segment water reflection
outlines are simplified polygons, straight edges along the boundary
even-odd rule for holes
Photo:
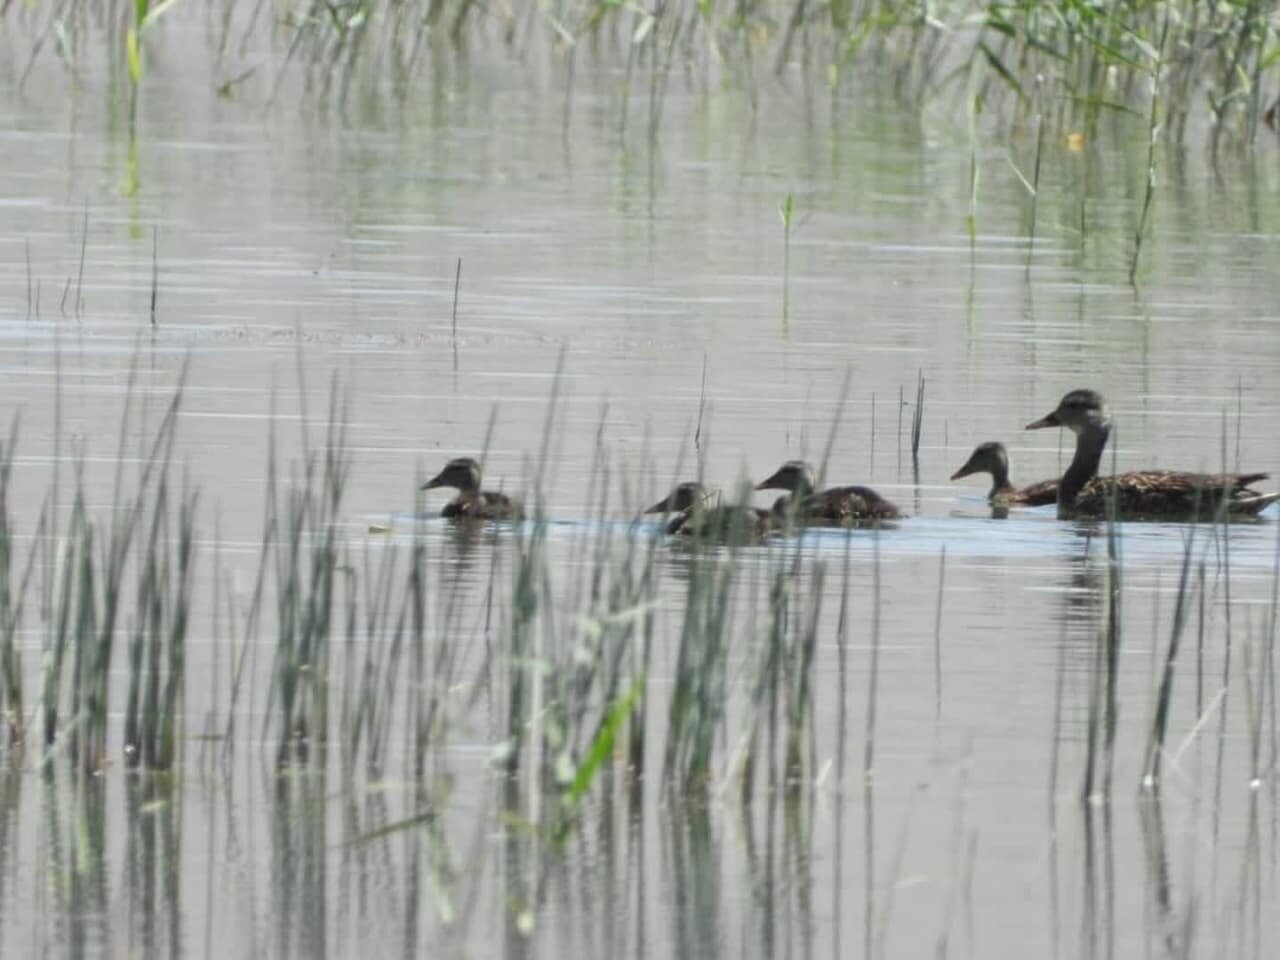
[[[23,774],[9,763],[0,763],[0,903],[14,902],[18,892],[10,888],[18,882],[19,872],[14,862],[22,855],[18,843],[21,830],[21,803]],[[10,910],[0,910],[0,943],[8,942],[10,938],[5,929],[10,915]]]
[[[1139,799],[1138,809],[1146,853],[1146,865],[1145,882],[1147,894],[1153,913],[1155,935],[1169,957],[1185,956],[1189,947],[1185,938],[1186,930],[1182,928],[1175,913],[1174,894],[1161,791],[1157,789],[1144,793]]]
[[[503,956],[846,956],[850,934],[868,954],[893,953],[919,939],[949,953],[953,922],[973,924],[973,874],[982,875],[977,832],[964,824],[974,813],[955,807],[951,864],[936,880],[961,909],[945,909],[936,928],[893,903],[908,894],[912,837],[922,824],[915,799],[903,806],[897,841],[885,845],[870,785],[861,798],[863,828],[850,837],[816,831],[817,793],[770,793],[750,807],[672,801],[657,818],[629,788],[607,789],[592,816],[558,843],[521,823],[529,799],[494,781],[509,811],[502,817],[486,806],[470,811],[464,831],[450,833],[435,812],[446,809],[420,791],[402,814],[385,791],[340,792],[335,810],[319,776],[271,774],[277,805],[271,814],[269,899],[257,906],[250,886],[237,897],[256,919],[235,932],[213,929],[203,934],[207,945],[254,944],[259,922],[274,955],[286,957],[477,950],[500,935]],[[77,783],[55,777],[31,782],[43,795],[43,874],[52,880],[46,935],[73,956],[94,956],[126,935],[131,951],[144,957],[190,953],[201,932],[185,921],[190,906],[214,888],[187,883],[188,864],[205,856],[203,838],[184,852],[181,823],[197,800],[161,777],[127,777],[122,805],[108,815],[100,780]],[[1194,903],[1213,889],[1207,877],[1172,865],[1163,793],[1156,789],[1120,805],[1072,801],[1058,821],[1079,827],[1078,837],[1051,831],[1046,955],[1101,957],[1127,956],[1142,936],[1121,918],[1137,895],[1151,908],[1146,933],[1157,955],[1182,956],[1212,932],[1195,930],[1208,920]],[[1241,921],[1230,937],[1249,955],[1265,956],[1261,910],[1269,889],[1262,858],[1261,795],[1254,791],[1246,802],[1239,864],[1220,891]],[[30,868],[11,859],[19,818],[17,778],[8,774],[0,788],[0,877],[6,890]],[[123,821],[122,871],[112,871],[107,838],[116,819]],[[483,912],[494,881],[503,919],[497,927]],[[1064,849],[1076,881],[1060,888],[1056,872]],[[846,875],[842,851],[851,840],[863,867]],[[129,922],[117,932],[106,921],[123,897]],[[1056,918],[1075,901],[1079,920],[1069,933]],[[660,872],[649,875],[648,856],[658,849]],[[22,927],[6,917],[6,939]],[[1127,879],[1141,875],[1141,886],[1126,892]],[[486,849],[498,856],[491,873],[486,864]],[[237,833],[241,810],[227,824]]]
[[[270,837],[272,954],[283,958],[328,957],[331,900],[328,894],[329,879],[328,800],[324,778],[300,769],[283,773],[273,779],[272,805],[270,811]]]
[[[487,624],[492,605],[495,578],[505,548],[504,531],[493,524],[464,521],[446,523],[445,535],[439,540],[441,552],[439,592],[449,606],[445,618],[446,630],[457,626],[457,619],[464,611],[480,607],[485,610]]]
[[[663,843],[664,888],[670,898],[670,935],[673,955],[683,958],[697,958],[717,954],[726,938],[722,884],[720,842],[707,805],[696,802],[674,805],[667,820]],[[759,915],[759,903],[747,916]]]
[[[1097,635],[1104,607],[1105,594],[1103,590],[1107,575],[1105,557],[1095,546],[1095,529],[1088,525],[1073,526],[1072,534],[1079,539],[1062,558],[1064,566],[1059,595],[1060,603],[1056,618],[1064,628],[1072,650],[1082,662],[1089,663],[1084,657],[1093,658],[1097,643]]]
[[[1080,935],[1081,955],[1088,958],[1114,958],[1116,927],[1115,920],[1116,898],[1115,881],[1116,871],[1112,824],[1112,805],[1108,802],[1101,805],[1085,800],[1079,807],[1083,830],[1083,847],[1081,859],[1081,883],[1082,905],[1080,920]]]
[[[43,873],[52,882],[50,910],[52,927],[47,933],[53,941],[63,945],[69,956],[76,958],[99,955],[109,942],[112,895],[112,877],[107,858],[106,778],[74,775],[64,777],[49,771],[41,776],[39,782],[42,789]]]
[[[170,776],[144,775],[125,776],[125,817],[128,828],[125,855],[131,952],[146,957],[173,957],[181,954],[185,936],[182,905],[183,862],[181,839],[181,807],[176,786]]]

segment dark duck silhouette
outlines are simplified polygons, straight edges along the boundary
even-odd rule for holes
[[[670,516],[664,528],[666,533],[719,541],[747,541],[756,540],[779,528],[776,517],[768,511],[745,505],[721,503],[719,491],[695,481],[686,481],[677,485],[668,496],[646,509],[644,513],[660,513]]]
[[[804,461],[792,460],[786,462],[768,478],[756,485],[756,490],[779,489],[788,491],[788,495],[775,503],[772,514],[784,513],[788,521],[803,525],[840,525],[847,526],[868,525],[903,517],[900,509],[869,487],[857,485],[834,487],[819,491],[815,491],[815,476],[812,466]]]
[[[1043,481],[1020,488],[1014,487],[1009,479],[1009,466],[1007,450],[1002,443],[993,441],[983,443],[976,447],[964,465],[949,478],[953,481],[978,473],[989,473],[993,479],[993,485],[987,498],[994,507],[1020,506],[1040,506],[1057,502],[1059,483],[1057,479]]]
[[[1050,414],[1027,425],[1026,429],[1061,427],[1071,430],[1076,436],[1075,456],[1061,480],[1058,493],[1059,517],[1107,517],[1109,501],[1114,500],[1117,518],[1124,519],[1209,521],[1224,516],[1235,519],[1251,519],[1280,496],[1250,489],[1250,485],[1267,478],[1267,473],[1198,473],[1164,470],[1142,470],[1100,477],[1096,474],[1113,425],[1102,396],[1093,390],[1081,389],[1068,392]]]
[[[483,490],[481,484],[481,467],[475,459],[468,457],[451,459],[438,474],[422,486],[424,491],[448,486],[459,491],[454,499],[448,502],[441,511],[441,517],[456,519],[496,520],[519,520],[523,518],[523,508],[519,501],[501,492]]]

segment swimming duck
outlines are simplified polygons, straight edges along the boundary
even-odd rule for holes
[[[715,540],[737,541],[757,539],[778,528],[775,516],[771,512],[753,507],[734,504],[721,504],[719,492],[696,481],[686,481],[677,485],[669,495],[644,511],[671,515],[665,527],[665,533]]]
[[[519,501],[503,493],[481,489],[481,467],[475,459],[468,457],[451,459],[440,472],[423,486],[423,491],[448,486],[458,490],[457,496],[443,507],[441,516],[447,518],[489,520],[519,520],[523,518],[523,508]]]
[[[856,485],[830,488],[815,492],[815,476],[812,466],[804,461],[792,460],[786,462],[767,479],[756,485],[755,490],[778,489],[789,491],[789,495],[775,503],[774,512],[782,512],[797,523],[813,525],[859,525],[899,518],[903,515],[898,507],[868,487]]]
[[[1251,484],[1267,478],[1267,473],[1237,474],[1233,473],[1211,474],[1161,470],[1145,470],[1100,477],[1096,473],[1113,424],[1101,395],[1093,390],[1077,389],[1066,394],[1052,413],[1027,425],[1026,429],[1064,427],[1076,435],[1076,451],[1058,489],[1058,516],[1106,517],[1108,501],[1114,497],[1117,516],[1126,519],[1213,520],[1224,503],[1228,517],[1249,519],[1280,498],[1280,494],[1265,494],[1248,488]]]
[[[1009,468],[1007,451],[1002,443],[993,441],[983,443],[976,447],[964,465],[949,478],[953,481],[978,473],[989,473],[993,479],[993,485],[987,499],[996,507],[1015,505],[1039,506],[1055,503],[1057,499],[1059,483],[1056,479],[1043,481],[1021,488],[1015,488],[1009,480]]]

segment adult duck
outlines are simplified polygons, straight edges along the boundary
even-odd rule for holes
[[[840,525],[845,526],[866,525],[899,518],[903,515],[899,508],[869,487],[855,485],[834,487],[819,491],[815,490],[815,475],[811,464],[799,459],[786,462],[769,477],[756,485],[755,490],[779,489],[787,491],[789,495],[775,504],[774,512],[782,511],[793,522],[805,525]]]
[[[696,537],[709,540],[735,542],[756,540],[779,528],[776,517],[768,511],[749,506],[734,504],[721,504],[719,491],[694,480],[679,483],[667,496],[644,511],[648,514],[659,513],[670,516],[664,527],[666,534]]]
[[[445,504],[441,512],[442,517],[456,519],[496,520],[519,520],[523,518],[523,508],[519,501],[501,492],[483,490],[480,464],[472,457],[463,457],[450,460],[438,474],[422,486],[423,491],[445,487],[458,490],[454,499]]]
[[[1077,438],[1074,456],[1058,487],[1058,511],[1060,517],[1107,517],[1109,503],[1113,501],[1118,519],[1181,520],[1213,520],[1223,515],[1238,519],[1251,519],[1280,496],[1250,489],[1250,485],[1268,477],[1268,473],[1223,473],[1215,474],[1160,470],[1142,470],[1100,477],[1096,474],[1113,425],[1102,396],[1094,390],[1081,389],[1068,392],[1051,413],[1027,425],[1026,430],[1059,427],[1071,430]]]
[[[1048,505],[1057,502],[1059,481],[1055,479],[1042,481],[1019,489],[1010,482],[1008,455],[1004,444],[994,441],[983,443],[976,447],[964,465],[949,478],[953,481],[978,473],[990,474],[994,482],[987,499],[995,507]]]

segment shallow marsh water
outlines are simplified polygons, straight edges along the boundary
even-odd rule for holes
[[[349,791],[334,778],[276,774],[264,727],[272,650],[267,638],[251,658],[230,764],[201,736],[235,652],[203,607],[189,648],[186,757],[172,787],[109,767],[88,790],[35,772],[33,758],[0,773],[0,953],[335,956],[440,950],[453,955],[1004,956],[1271,955],[1280,937],[1266,909],[1278,893],[1272,658],[1277,522],[1197,532],[1192,556],[1205,564],[1203,648],[1190,628],[1177,671],[1165,785],[1158,799],[1138,791],[1158,663],[1170,631],[1187,528],[1160,524],[1123,527],[1124,603],[1114,800],[1080,804],[1092,668],[1106,604],[1106,534],[1035,509],[991,520],[978,481],[946,482],[980,440],[1009,443],[1015,482],[1053,476],[1070,455],[1064,439],[1020,430],[1076,385],[1100,388],[1113,403],[1119,467],[1169,466],[1279,470],[1280,183],[1273,163],[1230,159],[1226,177],[1194,154],[1167,160],[1138,290],[1126,278],[1146,155],[1140,132],[1121,130],[1087,155],[1055,144],[1046,158],[1034,245],[1026,195],[999,140],[982,147],[976,240],[966,234],[971,189],[967,132],[942,103],[917,120],[874,96],[810,112],[800,88],[771,85],[755,116],[743,92],[669,90],[660,140],[619,139],[612,74],[580,66],[567,130],[561,76],[495,58],[454,65],[429,98],[356,104],[344,117],[293,108],[290,89],[264,114],[267,80],[230,103],[214,97],[203,71],[199,21],[173,17],[146,88],[131,170],[118,92],[42,61],[20,97],[6,79],[0,117],[0,403],[22,414],[12,502],[24,537],[60,455],[65,479],[80,452],[92,502],[108,508],[130,364],[143,423],[155,425],[188,363],[178,455],[204,496],[202,596],[211,594],[215,530],[237,605],[254,574],[270,446],[296,458],[301,424],[323,425],[335,374],[347,392],[353,467],[341,516],[354,543],[408,546],[420,480],[453,455],[478,453],[494,421],[485,463],[490,483],[527,490],[551,418],[545,489],[547,565],[557,596],[571,595],[591,568],[581,544],[626,542],[636,508],[697,467],[727,487],[798,455],[820,460],[839,411],[827,477],[873,484],[914,514],[891,531],[829,531],[746,551],[728,683],[747,686],[769,571],[798,549],[806,584],[825,566],[815,660],[814,784],[791,804],[775,789],[742,806],[729,767],[746,714],[736,700],[708,804],[673,804],[647,776],[638,802],[610,780],[563,844],[528,836],[538,791],[511,803],[491,761],[505,735],[497,694],[476,678],[492,634],[490,586],[511,568],[511,530],[461,538],[435,518],[424,523],[433,572],[454,590],[453,628],[468,638],[449,698],[457,717],[438,761],[451,785],[419,822],[411,785],[390,778]],[[660,544],[651,742],[660,745],[689,576],[687,552]],[[917,376],[926,390],[918,478],[908,446]],[[611,468],[605,517],[588,495],[600,459]],[[22,649],[34,690],[43,634],[30,623]],[[159,246],[157,326],[149,326],[153,229]],[[866,719],[874,688],[873,777],[864,777]],[[778,209],[788,192],[796,199],[788,253]],[[1250,717],[1263,717],[1261,759],[1251,756]],[[847,583],[847,644],[836,626]],[[1025,170],[1032,136],[1011,152]],[[450,314],[461,259],[456,336]]]

